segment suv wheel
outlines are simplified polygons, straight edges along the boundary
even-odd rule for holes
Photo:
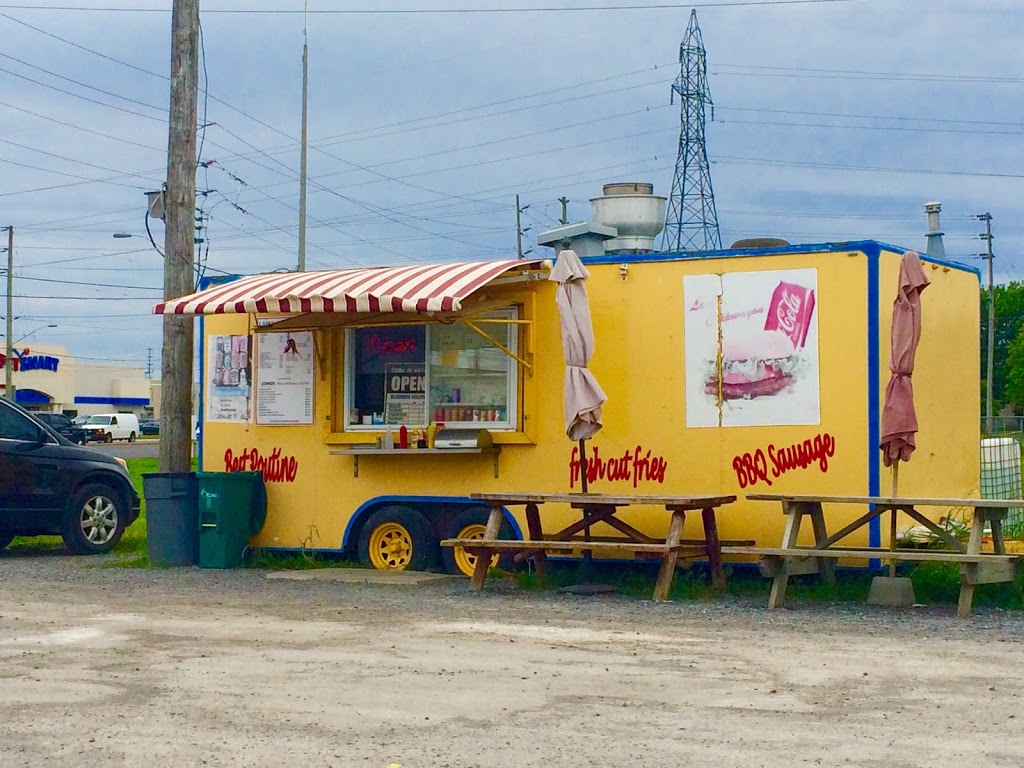
[[[107,485],[95,483],[84,486],[75,493],[66,513],[61,534],[67,549],[76,554],[100,554],[110,551],[120,539],[124,531],[124,503],[119,494]]]
[[[113,438],[112,433],[107,432],[104,436],[104,442],[109,444],[113,442]]]
[[[136,434],[133,430],[128,437],[128,442],[133,444],[136,440]]]

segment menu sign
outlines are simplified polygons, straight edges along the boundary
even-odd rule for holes
[[[206,418],[207,422],[244,422],[250,419],[249,405],[251,396],[250,342],[249,335],[214,335],[209,337],[206,364],[207,389],[205,394]]]
[[[290,333],[268,333],[260,335],[257,350],[256,421],[262,425],[300,425],[313,423],[314,374],[315,349],[311,331]]]
[[[426,421],[425,364],[421,363],[385,364],[385,424],[424,425]]]

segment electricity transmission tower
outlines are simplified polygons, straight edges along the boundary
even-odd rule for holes
[[[681,110],[681,127],[674,178],[661,249],[667,252],[718,250],[722,246],[705,143],[705,106],[710,107],[713,120],[713,105],[708,87],[706,54],[695,10],[692,10],[686,34],[679,47],[680,73],[672,88],[672,98],[679,94]]]

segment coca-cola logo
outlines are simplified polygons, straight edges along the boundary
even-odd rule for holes
[[[777,318],[781,329],[790,334],[796,330],[797,324],[797,320],[801,306],[801,300],[799,296],[783,290],[777,310]]]

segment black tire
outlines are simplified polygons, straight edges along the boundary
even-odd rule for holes
[[[486,526],[490,511],[485,507],[470,507],[461,511],[454,517],[449,525],[444,538],[459,538],[465,529],[470,526]],[[443,547],[441,553],[445,571],[450,574],[457,575],[468,575],[460,568],[455,547]],[[512,570],[514,566],[514,553],[506,552],[499,556],[497,567],[503,570]],[[498,538],[504,540],[515,540],[516,536],[510,523],[505,518],[499,530]]]
[[[112,433],[107,432],[104,436],[104,442],[109,444],[113,442],[113,438]]]
[[[423,571],[436,567],[438,560],[439,541],[427,519],[419,512],[409,507],[394,505],[381,508],[374,512],[362,527],[358,541],[358,555],[361,563],[384,569]],[[370,555],[371,541],[375,540],[374,531],[390,524],[396,525],[407,531],[412,551],[401,557],[392,557],[386,554]],[[381,565],[382,561],[389,561],[397,563],[393,568]]]
[[[92,483],[82,487],[75,492],[66,510],[61,529],[61,535],[67,549],[74,554],[100,554],[108,552],[117,544],[124,532],[127,507],[121,493],[102,483]]]
[[[133,430],[129,435],[128,442],[133,444],[136,440],[136,434]]]
[[[0,551],[6,548],[11,542],[15,536],[15,534],[5,531],[0,531]]]

